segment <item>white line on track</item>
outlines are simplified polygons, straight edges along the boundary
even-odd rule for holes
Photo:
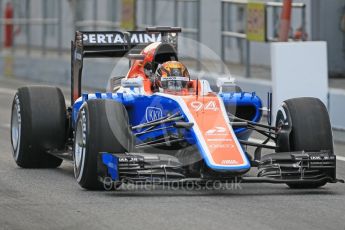
[[[4,128],[7,129],[11,127],[11,124],[7,123],[6,124],[2,124],[1,123],[0,128]]]
[[[13,95],[13,97],[16,92],[16,90],[12,89],[4,88],[0,88],[0,93]]]
[[[345,163],[345,157],[337,155],[336,158],[337,160],[344,161]]]

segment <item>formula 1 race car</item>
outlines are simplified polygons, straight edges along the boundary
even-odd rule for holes
[[[13,100],[11,122],[11,138],[14,159],[19,166],[25,168],[52,168],[59,167],[63,160],[73,161],[75,178],[82,188],[93,190],[105,188],[105,184],[111,183],[116,187],[122,183],[182,184],[191,182],[202,184],[208,181],[255,183],[284,183],[293,188],[316,188],[324,185],[341,181],[336,178],[336,157],[334,152],[331,126],[327,110],[323,103],[315,98],[297,98],[284,101],[277,112],[275,126],[271,125],[271,105],[265,110],[262,105],[262,100],[254,93],[243,92],[230,77],[217,79],[217,85],[210,85],[210,81],[190,76],[188,70],[179,60],[177,53],[177,38],[181,28],[167,27],[152,27],[142,31],[118,32],[77,32],[71,47],[71,105],[66,110],[65,100],[61,90],[55,87],[37,86],[19,88]],[[103,93],[82,93],[81,87],[83,59],[91,57],[124,57],[128,57],[131,64],[127,76],[111,78],[107,92]],[[265,138],[260,143],[250,138],[254,131]],[[253,167],[257,167],[257,176],[248,176],[247,172]],[[268,124],[259,123],[266,110],[268,114]],[[262,149],[270,149],[272,153],[262,154]],[[254,149],[250,154],[247,149]]]

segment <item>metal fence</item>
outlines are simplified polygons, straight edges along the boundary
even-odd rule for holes
[[[56,52],[60,55],[65,52],[69,52],[69,40],[73,38],[74,31],[79,30],[116,30],[120,28],[121,24],[122,5],[123,1],[118,0],[32,0],[0,0],[0,25],[3,29],[5,25],[9,25],[13,26],[13,39],[12,52],[20,52],[24,49],[27,55],[31,54],[33,50],[38,51],[43,55],[52,50]],[[142,17],[137,17],[135,22],[138,29],[142,29],[150,25],[161,25],[178,26],[183,27],[183,35],[200,42],[200,0],[136,0],[136,5],[141,4],[146,10],[136,10],[138,14],[143,13]],[[9,1],[13,6],[14,15],[12,19],[6,19],[4,13],[6,6]],[[0,49],[3,49],[4,39],[4,30],[0,28]],[[166,14],[165,9],[168,5],[171,18],[162,23],[162,19]],[[200,60],[200,49],[197,49],[196,60]],[[197,62],[197,68],[200,69],[200,62]]]
[[[13,34],[14,42],[11,52],[17,52],[25,49],[29,56],[31,51],[38,48],[44,56],[50,50],[59,51],[57,52],[60,56],[64,51],[69,52],[69,40],[72,39],[75,30],[115,30],[120,27],[121,15],[122,11],[121,6],[121,0],[5,0],[0,0],[0,26],[3,27],[10,24],[14,26]],[[137,17],[135,23],[139,29],[152,25],[179,26],[183,28],[183,36],[194,39],[199,45],[201,41],[201,1],[197,0],[136,0],[137,9],[136,12]],[[246,66],[246,76],[251,77],[250,69],[251,43],[247,40],[246,31],[246,8],[248,1],[244,0],[221,0],[221,59],[226,62],[226,50],[232,43],[235,38],[239,49],[240,62]],[[274,41],[277,35],[279,11],[283,3],[275,2],[266,2],[266,18],[267,22],[270,26],[267,30],[267,41]],[[302,33],[305,32],[306,15],[305,12],[305,4],[298,3],[294,3],[293,8],[301,10],[300,23]],[[14,15],[13,19],[4,19],[4,13],[5,7],[7,2],[13,2]],[[201,69],[201,48],[195,48],[196,69]],[[0,48],[2,48],[4,34],[4,30],[0,28]]]
[[[144,13],[141,18],[137,17],[137,27],[142,29],[148,27],[148,26],[159,25],[162,23],[162,18],[166,13],[168,11],[160,11],[159,8],[163,8],[170,9],[171,4],[173,4],[172,10],[168,10],[172,13],[172,20],[167,20],[163,23],[169,23],[169,26],[178,26],[183,27],[183,34],[190,34],[194,35],[197,40],[200,41],[200,0],[137,0],[139,5],[141,1],[144,6]],[[189,8],[196,9],[190,14],[187,12]]]
[[[250,60],[251,54],[251,42],[247,39],[246,28],[246,19],[247,21],[246,9],[248,4],[248,0],[222,0],[221,3],[222,12],[221,19],[221,26],[222,30],[221,35],[221,57],[224,62],[226,61],[226,47],[229,46],[228,38],[233,39],[237,39],[239,46],[241,55],[240,62],[245,65],[245,76],[249,78],[251,75],[250,65],[251,66]],[[279,21],[279,11],[282,7],[284,3],[278,2],[265,2],[266,20],[266,42],[272,42],[277,41]],[[293,9],[301,9],[301,21],[299,31],[304,35],[306,27],[306,5],[303,3],[293,3],[292,5]],[[233,18],[233,8],[237,8],[237,14],[242,15],[241,17],[237,17],[236,22],[241,25],[240,28],[234,28],[235,26],[231,23]],[[302,40],[305,40],[305,36],[302,35]],[[268,25],[274,26],[273,28],[269,28]],[[222,70],[224,72],[224,65]],[[289,37],[292,39],[292,36]]]
[[[283,4],[279,2],[267,2],[266,5],[266,21],[268,22],[272,22],[273,27],[275,27],[271,30],[274,32],[270,34],[270,30],[268,29],[266,34],[267,40],[268,41],[272,42],[277,41],[279,24],[279,16],[280,18],[279,10],[282,8]],[[292,7],[296,10],[300,10],[300,16],[298,24],[299,24],[299,28],[297,28],[302,34],[306,34],[306,4],[302,3],[292,3]],[[306,37],[302,36],[300,40],[306,40]],[[290,39],[294,39],[293,34],[290,34]]]
[[[114,30],[119,28],[121,24],[121,4],[120,0],[107,0],[103,1],[95,0],[74,0],[77,1],[78,7],[75,7],[75,16],[73,24],[74,24],[75,30],[107,30],[111,29]]]
[[[48,14],[47,9],[47,4],[49,1],[42,0],[41,4],[42,8],[39,16],[32,16],[32,0],[13,1],[10,3],[13,3],[12,7],[13,11],[13,18],[5,18],[4,15],[7,5],[10,1],[7,1],[5,5],[3,0],[0,0],[0,10],[1,14],[0,21],[0,26],[4,27],[8,25],[12,26],[12,39],[13,37],[12,46],[12,52],[14,52],[17,46],[25,46],[27,54],[30,54],[31,48],[35,45],[32,42],[32,27],[38,27],[42,30],[41,43],[40,47],[45,54],[46,48],[46,44],[47,40],[46,36],[48,27],[51,26],[58,28],[61,28],[61,1],[56,1],[56,9],[57,13],[52,17]],[[56,47],[60,53],[62,45],[62,38],[59,33],[57,37],[58,37]],[[0,38],[1,36],[1,47],[4,42],[4,30],[1,29]]]
[[[143,7],[144,10],[141,9],[142,15],[138,15],[137,20],[137,26],[139,29],[143,29],[149,26],[157,25],[166,26],[178,26],[183,28],[182,32],[183,36],[187,37],[192,38],[197,41],[199,45],[201,41],[200,26],[200,0],[137,0],[137,7]],[[201,68],[201,61],[200,63],[201,53],[200,48],[196,48],[196,67],[199,71]],[[170,15],[166,15],[170,12]]]
[[[31,54],[32,50],[40,50],[44,56],[49,50],[57,51],[58,55],[62,55],[64,51],[69,52],[69,39],[64,39],[68,36],[71,40],[75,30],[118,29],[120,25],[119,0],[108,0],[104,1],[90,0],[11,0],[0,0],[0,32],[0,49],[3,49],[5,30],[2,29],[7,25],[13,26],[12,34],[13,40],[11,48],[12,52],[19,52],[25,48],[27,56]],[[5,18],[5,14],[7,3],[11,3],[13,8],[13,18]],[[104,15],[103,10],[109,10]],[[102,11],[102,15],[98,14]]]

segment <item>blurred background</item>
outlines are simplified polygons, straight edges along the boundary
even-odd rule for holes
[[[1,48],[10,47],[15,55],[25,55],[29,57],[33,55],[69,55],[70,43],[76,30],[108,30],[131,29],[142,29],[150,25],[179,26],[183,28],[183,36],[193,39],[209,47],[226,62],[239,65],[233,67],[236,73],[249,77],[269,78],[270,60],[269,43],[277,39],[280,20],[281,1],[266,1],[265,10],[266,15],[265,19],[266,41],[250,41],[246,40],[247,18],[247,1],[235,0],[0,0],[0,23],[2,27],[0,37]],[[345,70],[344,27],[345,1],[305,0],[295,0],[293,6],[290,38],[296,40],[322,40],[328,42],[328,53],[330,77],[344,77]],[[250,71],[244,67],[247,63],[255,69],[261,67],[264,72]]]
[[[182,27],[181,41],[178,48],[188,67],[193,71],[218,74],[226,71],[218,62],[222,62],[245,90],[256,91],[262,95],[271,90],[271,44],[278,40],[280,20],[283,3],[282,0],[256,1],[234,0],[0,0],[0,77],[5,78],[16,78],[39,82],[64,85],[70,85],[70,44],[76,30],[86,31],[91,30],[141,30],[148,26],[177,26]],[[340,116],[345,100],[345,0],[293,0],[291,24],[288,34],[290,42],[327,41],[327,48],[329,96],[328,106],[331,113],[334,127],[343,130],[345,125]],[[119,65],[117,60],[88,60],[84,66],[85,86],[102,89],[105,87],[110,74],[117,74],[114,65]],[[330,104],[336,109],[331,111]]]

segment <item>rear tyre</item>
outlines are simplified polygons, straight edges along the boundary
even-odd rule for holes
[[[64,97],[60,89],[54,87],[38,86],[27,87],[19,88],[14,98],[12,106],[11,123],[11,141],[14,159],[17,165],[24,168],[55,168],[61,165],[62,160],[47,153],[50,151],[61,150],[65,149],[66,131],[66,109]]]
[[[100,99],[86,101],[80,110],[76,124],[74,153],[74,171],[75,177],[80,186],[89,190],[103,190],[107,188],[98,180],[97,169],[97,157],[100,152],[121,153],[132,151],[133,141],[132,133],[129,127],[128,115],[124,106],[116,101]]]
[[[323,103],[317,98],[306,98],[297,98],[284,101],[277,113],[276,122],[276,126],[278,130],[277,140],[278,152],[303,151],[315,151],[328,150],[333,154],[333,141],[331,125],[327,109]],[[300,184],[290,183],[286,184],[291,188],[317,188],[326,184],[326,182],[320,182],[318,183],[306,183]]]

